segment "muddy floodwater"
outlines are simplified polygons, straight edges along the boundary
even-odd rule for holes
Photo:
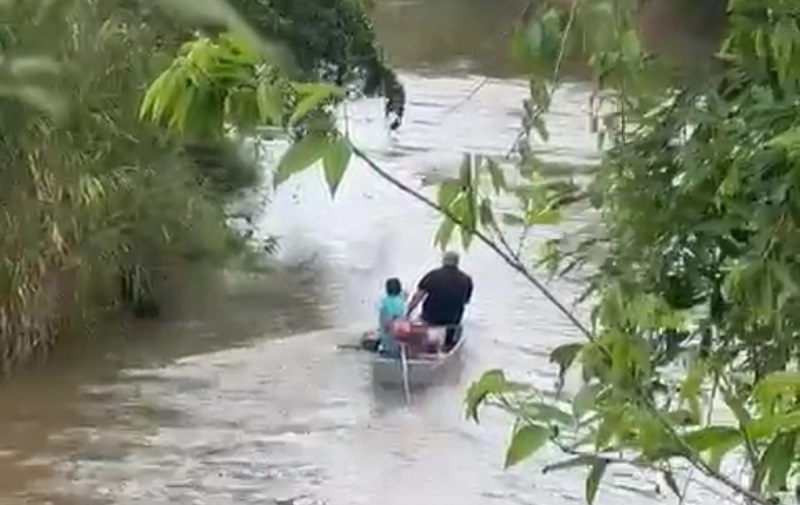
[[[580,471],[541,475],[544,456],[507,472],[502,469],[504,448],[511,424],[502,414],[487,412],[480,426],[464,420],[462,400],[466,385],[485,369],[500,367],[545,389],[553,388],[556,372],[547,359],[550,348],[580,337],[561,315],[489,251],[478,244],[463,257],[463,267],[475,280],[475,295],[466,318],[467,347],[464,366],[447,381],[413,394],[410,406],[399,392],[383,392],[372,385],[366,356],[337,349],[335,344],[351,341],[372,324],[383,279],[397,275],[409,288],[439,260],[432,238],[439,219],[425,207],[386,184],[361,165],[354,162],[333,201],[318,170],[289,180],[273,197],[258,225],[262,232],[281,236],[280,270],[265,278],[235,278],[205,301],[162,322],[135,325],[124,335],[97,335],[90,345],[68,346],[46,367],[24,374],[0,386],[0,505],[135,504],[251,504],[412,505],[558,504],[582,502],[584,474]],[[454,172],[463,152],[505,155],[517,136],[526,83],[513,77],[505,61],[508,29],[524,4],[516,0],[382,0],[375,19],[388,56],[400,70],[408,97],[406,122],[397,133],[388,134],[379,100],[364,100],[347,106],[341,117],[358,144],[399,179],[418,189],[425,179]],[[597,157],[586,117],[588,85],[577,82],[567,85],[556,98],[549,120],[551,142],[536,148],[543,156],[580,176]],[[598,503],[662,502],[653,483],[620,472],[598,495]],[[569,302],[581,289],[579,283],[566,279],[550,285],[559,298]],[[556,228],[539,227],[533,241],[558,235]],[[662,26],[671,19],[660,13],[659,37],[669,37]]]

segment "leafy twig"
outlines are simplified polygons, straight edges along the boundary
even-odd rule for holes
[[[637,388],[640,397],[668,435],[672,437],[679,447],[684,458],[695,467],[707,475],[720,482],[734,491],[755,503],[762,505],[772,505],[770,501],[764,497],[754,493],[717,470],[713,468],[701,458],[697,452],[690,446],[686,442],[677,432],[672,425],[658,409],[652,403],[649,399],[643,396],[641,390]]]
[[[555,305],[586,338],[592,339],[591,332],[560,301],[525,267],[523,263],[499,247],[494,241],[479,230],[470,230],[479,240],[501,257],[501,259],[535,286],[549,301]],[[363,161],[379,176],[403,192],[409,195],[445,216],[462,227],[467,224],[449,211],[400,181],[384,170],[360,149],[351,143],[351,148],[354,155]]]
[[[672,425],[656,407],[642,389],[637,387],[635,391],[637,396],[651,412],[667,434],[675,441],[681,450],[682,456],[695,467],[739,494],[760,505],[772,505],[767,499],[750,491],[738,483],[713,468],[702,459],[693,448],[689,446],[677,432]],[[514,254],[504,251],[499,245],[480,230],[471,230],[474,235],[501,258],[506,264],[519,273],[535,287],[569,319],[571,323],[589,339],[593,339],[591,332],[540,282]],[[351,143],[351,148],[354,155],[363,161],[379,176],[403,192],[407,194],[448,218],[460,226],[467,225],[462,220],[430,199],[400,181],[384,170],[365,153],[360,149]]]

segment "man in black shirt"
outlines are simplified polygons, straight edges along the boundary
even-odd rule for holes
[[[441,267],[430,271],[420,281],[416,291],[409,302],[407,314],[409,317],[423,298],[422,320],[431,326],[452,326],[446,330],[445,338],[445,349],[450,349],[455,343],[460,335],[460,324],[463,316],[465,305],[470,302],[473,289],[471,277],[459,269],[459,255],[454,252],[446,252],[443,257]]]

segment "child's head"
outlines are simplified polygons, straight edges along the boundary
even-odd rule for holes
[[[385,286],[386,294],[392,296],[396,296],[402,294],[402,286],[400,280],[396,278],[391,278],[386,281]]]

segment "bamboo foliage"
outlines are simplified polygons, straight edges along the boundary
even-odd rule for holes
[[[0,155],[3,163],[0,172],[0,252],[0,371],[7,372],[13,364],[50,345],[64,321],[83,314],[85,307],[129,302],[140,311],[153,310],[154,273],[168,258],[220,258],[233,250],[236,240],[226,225],[219,195],[211,193],[179,143],[163,138],[159,128],[139,121],[138,112],[144,84],[169,63],[158,50],[172,50],[181,31],[170,32],[170,22],[162,17],[160,25],[143,23],[144,15],[136,5],[128,2],[30,2],[3,3],[2,48],[6,57],[0,67]]]
[[[219,261],[248,250],[242,238],[226,225],[225,208],[240,191],[259,182],[255,164],[239,156],[239,147],[228,134],[263,133],[265,127],[288,129],[298,136],[332,121],[329,106],[344,96],[340,87],[287,79],[285,49],[274,37],[288,38],[271,27],[300,25],[288,42],[292,48],[313,47],[302,56],[308,68],[295,79],[320,77],[312,74],[326,61],[325,36],[314,30],[315,19],[285,5],[276,11],[263,1],[246,7],[229,5],[226,0],[12,0],[0,2],[0,206],[0,372],[7,372],[11,365],[52,344],[64,322],[87,313],[85,309],[129,304],[141,315],[157,313],[157,275],[162,264],[175,261]],[[353,36],[339,81],[390,73],[381,63],[370,24],[364,21],[362,5],[343,0],[322,6],[328,12],[347,11],[349,18],[334,22],[337,33]],[[238,117],[235,133],[226,127],[225,117]],[[333,160],[332,170],[343,172],[341,155]],[[244,11],[261,26],[252,27],[240,14]],[[317,40],[310,46],[304,42],[309,36]]]
[[[226,134],[225,125],[235,118],[235,128],[246,133],[255,129],[271,128],[279,132],[286,128],[301,126],[304,122],[326,119],[326,107],[344,98],[344,89],[324,83],[306,83],[293,81],[284,77],[278,68],[270,63],[233,33],[223,33],[212,37],[200,37],[184,44],[171,66],[155,79],[146,92],[141,106],[140,117],[151,121],[179,134],[197,138],[219,137]]]

